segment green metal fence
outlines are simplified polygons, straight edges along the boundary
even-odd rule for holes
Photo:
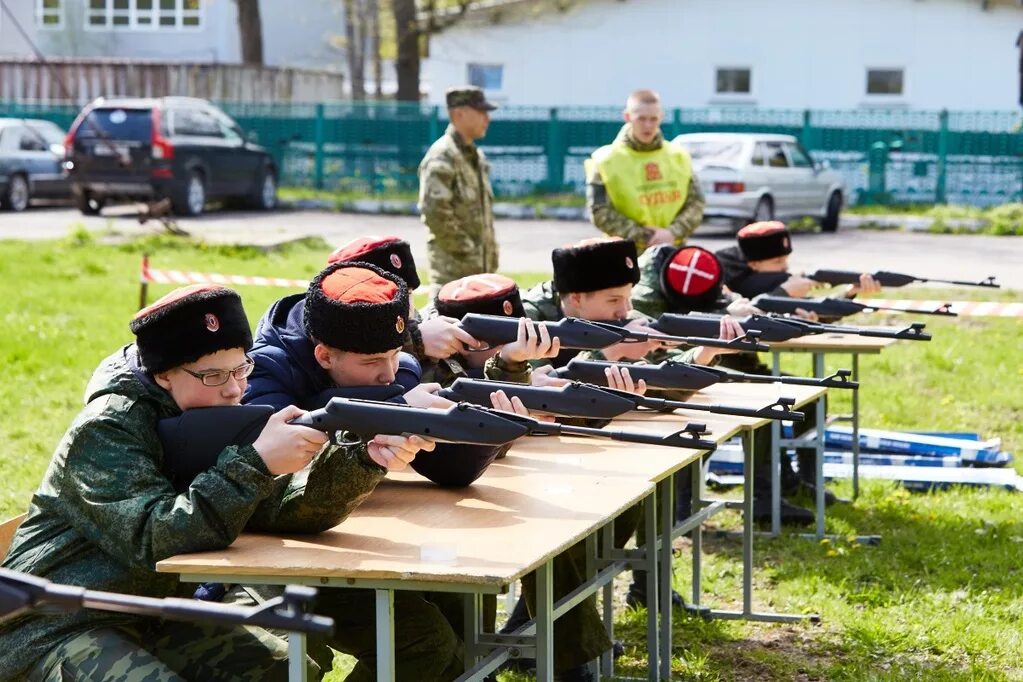
[[[984,206],[1023,199],[1023,135],[1018,112],[960,112],[896,110],[771,110],[736,108],[674,109],[667,114],[663,129],[669,138],[682,133],[723,131],[791,134],[799,138],[817,161],[826,161],[843,177],[850,201],[864,203],[958,203]],[[442,133],[447,123],[444,108],[422,104],[332,102],[317,104],[259,104],[222,102],[222,107],[276,156],[283,184],[378,193],[415,190],[417,164],[430,143]],[[568,191],[583,191],[582,161],[597,147],[612,140],[621,124],[619,107],[506,107],[497,111],[482,146],[492,160],[495,189],[502,196]],[[44,117],[66,127],[74,119],[75,107],[0,105],[0,116]]]

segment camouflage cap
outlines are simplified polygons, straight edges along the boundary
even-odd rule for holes
[[[480,111],[494,111],[497,107],[486,99],[484,92],[480,88],[472,86],[463,86],[465,87],[451,88],[446,91],[446,104],[449,109],[463,106],[467,106]]]

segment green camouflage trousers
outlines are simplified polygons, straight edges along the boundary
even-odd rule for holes
[[[51,651],[28,675],[29,682],[180,682],[186,680],[231,681],[288,680],[287,642],[262,629],[243,627],[228,628],[173,622],[166,622],[144,632],[131,629],[107,628],[92,630],[73,637]],[[319,668],[310,662],[310,678],[319,679]]]

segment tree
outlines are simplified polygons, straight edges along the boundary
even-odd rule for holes
[[[242,63],[262,66],[264,62],[262,29],[259,5],[259,0],[235,0],[238,7],[238,21]]]
[[[397,91],[397,100],[417,102],[420,100],[420,80],[422,47],[429,36],[442,31],[461,20],[475,0],[420,0],[391,0],[392,13],[395,27]]]

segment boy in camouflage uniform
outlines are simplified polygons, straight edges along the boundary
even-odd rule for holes
[[[629,96],[623,115],[625,122],[612,144],[599,148],[584,164],[587,187],[587,210],[595,226],[606,234],[633,241],[639,251],[657,244],[683,244],[701,224],[705,201],[688,153],[680,147],[666,142],[660,129],[664,115],[659,96],[652,90],[637,90]]]
[[[489,112],[495,109],[479,88],[464,87],[450,90],[445,94],[450,123],[442,137],[429,148],[419,167],[419,210],[429,233],[427,247],[431,294],[435,296],[441,286],[455,279],[471,274],[496,272],[498,265],[498,248],[494,231],[492,210],[493,196],[489,175],[490,167],[483,153],[474,143],[485,136],[489,121]]]
[[[195,407],[238,404],[253,366],[245,354],[253,339],[239,298],[233,291],[217,286],[195,286],[177,290],[136,314],[130,326],[137,339],[100,363],[86,390],[86,405],[63,437],[3,565],[60,583],[151,597],[190,596],[195,587],[179,583],[176,575],[155,573],[155,562],[179,553],[223,549],[245,528],[266,531],[318,532],[341,521],[377,483],[390,456],[382,457],[379,446],[321,450],[327,438],[320,431],[286,423],[303,412],[291,406],[274,415],[253,445],[225,447],[214,466],[196,476],[184,493],[174,490],[157,432],[157,422]],[[0,624],[0,678],[39,680],[283,680],[287,678],[286,643],[262,629],[245,627],[226,628],[177,623],[127,614],[83,610],[61,615],[29,614]],[[291,475],[313,463],[299,483]],[[404,438],[389,444],[396,449],[406,447]],[[320,503],[325,496],[335,502],[329,509]]]
[[[667,313],[685,314],[691,312],[746,315],[759,312],[749,300],[730,291],[723,284],[722,266],[714,253],[699,247],[678,248],[664,245],[650,248],[639,257],[641,280],[633,290],[631,300],[636,309],[652,317]],[[754,432],[754,519],[767,522],[771,516],[771,502],[769,492],[772,478],[770,466],[771,428],[765,425]],[[721,357],[722,366],[743,372],[770,375],[772,371],[761,363],[756,353],[738,353]],[[783,453],[781,468],[782,494],[791,496],[798,493],[804,484],[813,498],[813,481],[803,484],[792,469],[787,456]],[[782,498],[780,510],[782,522],[788,524],[807,524],[813,522],[813,513]],[[808,410],[801,427],[809,430],[815,427],[815,410]],[[814,451],[809,450],[809,460],[802,466],[812,467]]]
[[[625,327],[653,332],[648,326],[650,319],[631,308],[630,295],[640,276],[635,242],[617,238],[597,238],[585,240],[569,247],[555,249],[552,255],[554,279],[537,285],[523,294],[523,306],[528,317],[540,321],[555,321],[568,317],[601,321],[631,319]],[[580,356],[617,362],[645,361],[655,363],[668,359],[704,365],[715,363],[718,356],[729,351],[701,346],[685,350],[667,349],[657,342],[615,344],[600,351],[583,352]],[[639,529],[638,543],[645,543],[641,509],[634,508],[621,515],[615,525],[616,546],[621,546]],[[677,493],[676,497],[677,515],[688,516],[688,504],[690,473],[687,467],[676,478]],[[630,605],[646,604],[645,574],[635,571],[628,599]],[[620,378],[608,374],[609,386],[644,393],[647,385],[641,381],[634,387],[626,372],[622,370]],[[741,329],[732,318],[722,318],[720,337],[730,339],[742,335]],[[554,363],[558,366],[566,365],[578,351],[568,351],[561,354]],[[673,591],[673,605],[683,606],[682,597]]]

